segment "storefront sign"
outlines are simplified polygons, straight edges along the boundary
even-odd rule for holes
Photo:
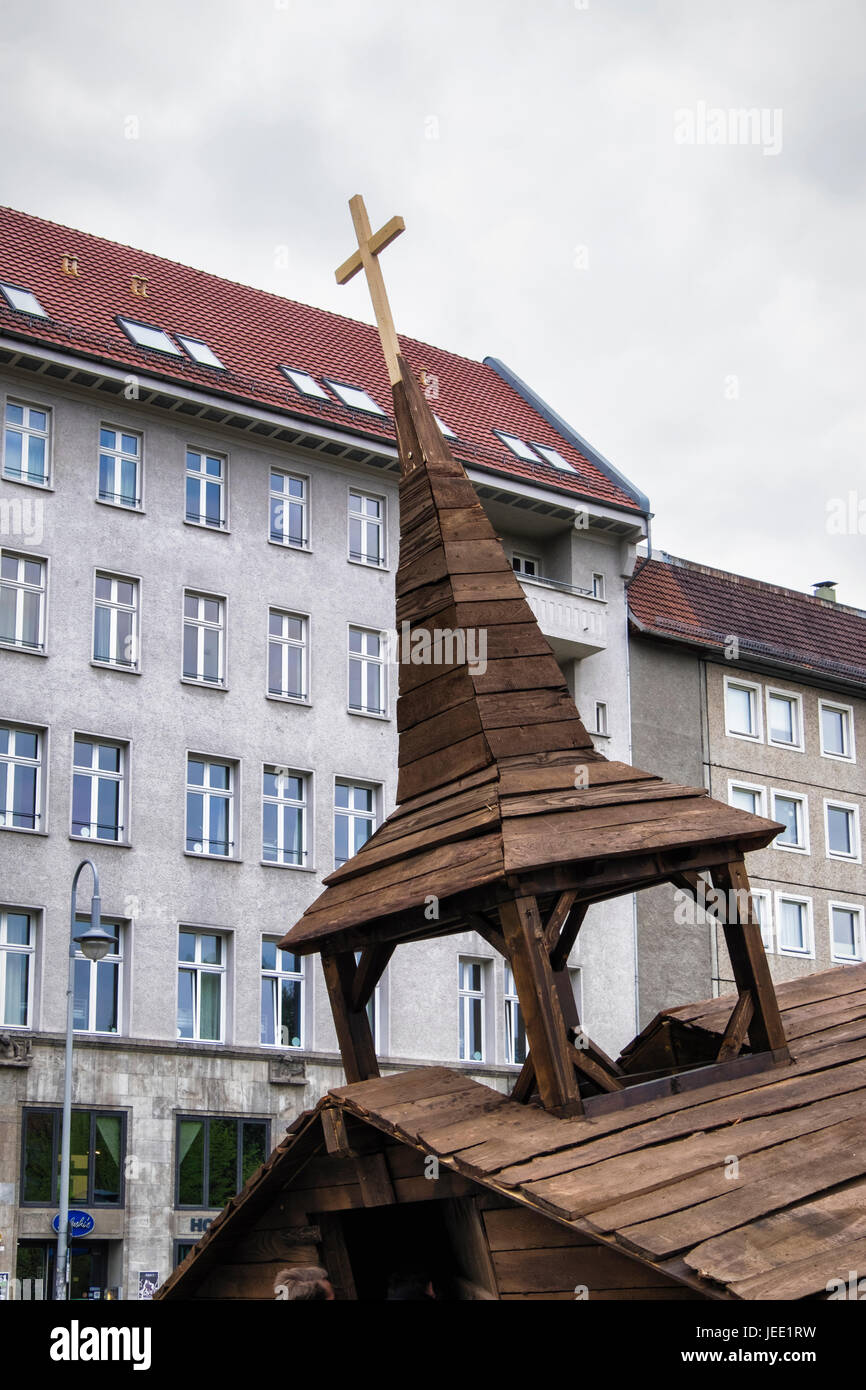
[[[89,1235],[93,1231],[95,1223],[94,1219],[89,1213],[79,1210],[69,1210],[69,1233],[77,1238]],[[52,1226],[54,1231],[59,1233],[60,1223],[60,1213],[53,1218]]]

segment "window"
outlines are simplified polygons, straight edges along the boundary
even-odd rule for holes
[[[365,390],[348,384],[342,383],[326,378],[326,383],[336,394],[344,404],[353,409],[384,416],[384,412]]]
[[[825,828],[827,856],[833,858],[840,858],[860,861],[859,809],[857,805],[841,803],[833,803],[825,800]]]
[[[542,445],[533,443],[532,447],[542,458],[542,459],[561,471],[568,471],[573,473],[577,471],[572,464],[567,461],[558,450],[550,446]]]
[[[72,835],[107,842],[121,842],[127,838],[124,820],[126,748],[121,744],[98,741],[77,734],[74,740],[72,818]]]
[[[778,949],[780,953],[804,956],[811,956],[813,952],[811,912],[811,900],[807,898],[798,898],[777,894]]]
[[[541,568],[541,560],[537,557],[514,553],[512,556],[512,567],[514,572],[520,576],[533,578],[540,576]]]
[[[513,1064],[521,1064],[526,1060],[527,1048],[525,1029],[513,974],[509,964],[505,962],[504,971],[505,1030],[506,1062]]]
[[[335,869],[339,867],[355,854],[372,834],[376,827],[376,788],[369,784],[362,784],[339,780],[335,786]]]
[[[231,763],[188,755],[187,767],[186,849],[188,853],[234,858],[233,824],[234,769]]]
[[[193,360],[200,364],[224,370],[225,366],[207,344],[197,339],[178,334],[177,337],[183,348]]]
[[[304,616],[270,608],[268,632],[268,694],[276,698],[303,701],[309,700],[307,673],[308,669],[307,638],[308,619]]]
[[[38,731],[11,725],[0,725],[0,828],[23,830],[39,830],[42,817],[42,734]]]
[[[309,538],[307,516],[307,493],[308,479],[272,468],[270,476],[269,517],[269,538],[274,543],[297,548],[308,548]]]
[[[138,580],[97,571],[95,577],[93,640],[93,661],[130,670],[138,670]]]
[[[763,787],[751,784],[728,782],[729,804],[752,814],[761,816],[765,815],[765,791]]]
[[[522,439],[499,430],[492,431],[516,457],[526,461],[540,462],[539,455],[527,444]]]
[[[761,890],[751,890],[751,896],[754,906],[754,912],[760,927],[762,942],[766,951],[773,952],[773,932],[771,898],[768,892]]]
[[[594,572],[592,576],[592,596],[600,600],[605,600],[605,577],[603,573],[598,572]]]
[[[386,711],[385,690],[385,672],[382,634],[376,631],[349,627],[349,708],[351,712],[379,715],[384,715]]]
[[[178,1009],[177,1020],[178,1038],[200,1041],[223,1041],[224,991],[226,941],[221,934],[183,929],[179,930]]]
[[[385,507],[383,498],[364,494],[354,490],[349,491],[349,557],[351,561],[376,567],[384,567],[385,561],[383,522]]]
[[[184,591],[183,651],[183,679],[211,685],[225,686],[225,601],[215,596]]]
[[[819,700],[821,754],[825,756],[853,761],[855,756],[853,732],[853,710],[850,706],[834,704]]]
[[[281,767],[265,765],[263,775],[263,837],[262,860],[267,863],[302,866],[306,863],[307,776]]]
[[[387,969],[377,982],[365,1007],[373,1041],[374,1051],[378,1054],[386,1050],[383,1042],[384,1032],[384,1019],[386,1010],[383,1006],[386,988],[387,974]],[[361,951],[354,952],[355,965],[359,965],[361,958]]]
[[[3,474],[8,479],[40,486],[47,486],[49,482],[50,438],[50,411],[45,408],[8,400],[6,406],[4,439]]]
[[[80,1032],[114,1034],[120,1031],[121,983],[122,956],[121,949],[121,924],[103,918],[100,925],[114,937],[114,947],[100,961],[92,961],[86,958],[80,948],[76,950],[74,970],[74,1029]],[[76,917],[76,922],[85,929],[90,923],[89,915]]]
[[[99,443],[99,476],[98,497],[100,501],[131,509],[141,509],[141,482],[142,436],[138,433],[101,425]]]
[[[122,1207],[126,1133],[125,1114],[73,1109],[71,1116],[69,1198],[70,1204],[77,1207]],[[58,1206],[59,1202],[62,1109],[24,1108],[23,1120],[21,1202],[25,1205]]]
[[[769,690],[767,694],[767,708],[768,742],[774,745],[803,750],[801,703],[800,696]]]
[[[456,439],[457,436],[454,430],[442,420],[440,416],[434,413],[434,419],[443,437],[447,439]]]
[[[266,1159],[269,1148],[269,1121],[238,1119],[220,1116],[201,1117],[180,1115],[177,1120],[176,1161],[176,1206],[204,1209],[221,1208],[236,1195]]]
[[[163,330],[118,316],[118,321],[123,330],[134,344],[177,356],[181,356],[180,350],[171,339]]]
[[[762,736],[760,717],[759,686],[743,682],[737,682],[726,679],[725,686],[726,732],[732,736],[760,740]]]
[[[778,848],[808,852],[808,826],[807,803],[804,797],[788,793],[779,793],[774,791],[772,795],[773,799],[773,819],[784,824],[785,828],[773,841],[773,845]]]
[[[480,1062],[484,1060],[485,1042],[484,1012],[485,1000],[484,981],[485,965],[483,961],[460,957],[458,961],[459,1048],[459,1060]]]
[[[0,908],[0,1027],[25,1028],[30,1026],[30,1008],[33,991],[33,967],[35,951],[35,926],[33,914],[9,908]]]
[[[606,736],[609,734],[608,717],[608,705],[604,702],[595,702],[595,732],[600,735]]]
[[[830,902],[831,956],[833,961],[844,963],[849,961],[864,960],[863,908],[855,905]]]
[[[186,455],[186,520],[191,523],[218,529],[226,529],[225,486],[226,462],[225,457],[188,449]]]
[[[310,373],[284,366],[280,369],[302,395],[318,399],[329,400],[327,393]]]
[[[30,290],[4,283],[0,283],[0,289],[10,307],[15,311],[39,317],[47,318],[48,316],[35,295]]]
[[[3,549],[0,553],[0,643],[31,651],[42,651],[44,646],[45,561]]]
[[[264,937],[262,941],[261,964],[261,1044],[296,1048],[303,1046],[303,959],[292,953],[279,949],[276,938]]]

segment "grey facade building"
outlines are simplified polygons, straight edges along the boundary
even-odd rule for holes
[[[837,603],[831,589],[808,595],[660,554],[638,570],[630,588],[631,670],[635,762],[682,783],[706,786],[711,796],[778,821],[785,828],[771,845],[750,857],[749,871],[773,978],[779,982],[866,959],[866,877],[863,865],[862,833],[866,811],[866,613]],[[735,986],[721,931],[683,895],[665,887],[638,896],[641,1023],[645,1024],[663,1007],[731,992]]]
[[[396,457],[386,386],[373,329],[7,210],[0,254],[0,383],[4,436],[0,488],[0,1002],[0,1225],[6,1240],[0,1263],[18,1297],[48,1296],[55,1235],[70,881],[81,858],[92,858],[101,878],[103,920],[116,945],[101,963],[76,962],[71,1205],[94,1219],[91,1234],[73,1237],[73,1297],[110,1287],[126,1298],[167,1272],[297,1115],[343,1078],[319,962],[278,953],[275,943],[320,890],[322,877],[351,854],[393,805],[396,782],[396,669],[389,660],[399,528]],[[503,541],[604,754],[630,759],[625,583],[646,525],[647,501],[497,363],[479,364],[403,340]],[[385,1067],[447,1061],[506,1088],[522,1061],[522,1031],[513,986],[487,943],[472,935],[397,952],[373,1000],[377,1045]],[[635,1032],[635,936],[632,904],[612,903],[584,928],[571,965],[588,1029],[613,1052]]]

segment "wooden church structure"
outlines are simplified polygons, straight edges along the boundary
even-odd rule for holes
[[[419,384],[399,352],[377,256],[403,227],[397,218],[373,236],[361,199],[350,203],[360,246],[337,277],[367,271],[391,380],[399,449],[401,542],[396,594],[399,665],[397,807],[352,859],[324,880],[325,888],[280,944],[289,951],[321,957],[347,1082],[306,1113],[160,1291],[162,1297],[272,1297],[277,1265],[322,1263],[342,1298],[382,1298],[386,1265],[421,1259],[455,1298],[574,1297],[646,1298],[815,1296],[821,1263],[811,1245],[801,1274],[805,1209],[787,1210],[805,1197],[817,1243],[851,1216],[851,1244],[866,1238],[853,1197],[835,1189],[866,1171],[866,968],[847,968],[781,988],[784,1012],[773,986],[750,894],[744,856],[772,841],[780,826],[596,753],[557,663],[469,480],[446,446]],[[737,984],[736,996],[662,1014],[615,1061],[584,1035],[571,988],[567,960],[591,904],[669,881],[703,901],[707,874]],[[509,961],[519,997],[529,1053],[509,1097],[442,1066],[381,1077],[366,1006],[394,950],[428,937],[475,930]],[[746,1225],[765,1260],[727,1237]],[[835,1246],[825,1264],[856,1268]],[[733,1181],[725,1165],[733,1154],[746,1176]],[[779,1294],[778,1263],[796,1266]],[[810,1161],[818,1145],[829,1169]]]

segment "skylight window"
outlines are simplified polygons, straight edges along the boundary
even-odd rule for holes
[[[128,320],[119,316],[118,321],[132,342],[137,345],[158,350],[177,356],[181,355],[180,350],[164,331],[151,326]]]
[[[541,462],[538,454],[526,443],[522,439],[498,430],[494,430],[494,434],[502,441],[515,456],[523,460],[535,462]]]
[[[178,334],[178,340],[189,355],[198,363],[225,370],[225,366],[207,344],[199,340]]]
[[[534,447],[544,460],[560,470],[572,472],[578,471],[561,454],[558,450],[550,446],[535,444]]]
[[[385,413],[375,401],[363,389],[350,385],[326,379],[327,383],[348,407],[374,414],[381,415]]]
[[[286,376],[300,393],[306,396],[319,399],[329,400],[327,393],[310,373],[300,370],[293,369],[283,366],[281,369]]]
[[[0,282],[0,290],[13,310],[23,313],[41,317],[48,317],[35,295],[28,290]]]
[[[434,413],[434,419],[440,431],[445,438],[452,439],[457,438],[456,432],[442,420],[438,415]]]

